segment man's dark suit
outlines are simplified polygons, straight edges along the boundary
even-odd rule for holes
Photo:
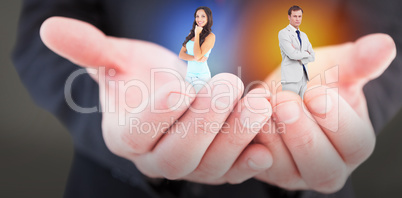
[[[40,106],[55,115],[70,131],[74,141],[75,156],[65,194],[66,197],[155,197],[159,196],[204,197],[316,197],[330,197],[335,195],[341,197],[351,197],[353,193],[349,181],[342,190],[332,195],[323,195],[311,191],[291,192],[274,187],[253,179],[239,185],[230,185],[212,186],[176,181],[154,181],[148,179],[140,173],[130,161],[114,155],[106,148],[101,132],[101,113],[83,114],[78,113],[69,108],[65,101],[63,88],[68,76],[79,67],[60,57],[44,46],[39,36],[39,27],[44,20],[51,16],[65,16],[79,19],[92,23],[108,35],[148,40],[159,39],[158,35],[148,29],[147,18],[152,18],[155,13],[151,11],[164,9],[166,1],[134,1],[126,0],[116,1],[94,0],[25,0],[20,20],[18,40],[13,57],[13,61],[20,76],[35,102]],[[392,104],[379,110],[376,106],[383,103],[389,99],[385,93],[378,94],[380,87],[388,85],[389,81],[384,76],[399,71],[397,67],[402,67],[401,57],[399,54],[397,59],[379,80],[370,83],[365,89],[371,117],[377,133],[401,105],[402,94],[394,94],[393,90],[396,83],[386,88],[392,92]],[[75,102],[84,107],[99,107],[98,86],[89,76],[82,75],[73,82],[72,95]],[[395,41],[400,49],[401,39]],[[139,16],[141,20],[133,21]]]

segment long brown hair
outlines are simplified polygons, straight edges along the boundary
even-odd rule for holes
[[[203,10],[204,10],[206,14],[208,19],[207,23],[203,28],[202,32],[200,34],[200,46],[202,45],[205,40],[205,39],[212,31],[211,26],[212,28],[213,23],[212,12],[210,8],[203,6],[197,8],[194,14],[194,21],[192,27],[192,28],[190,31],[190,33],[186,38],[182,45],[185,47],[187,42],[192,39],[195,35],[194,31],[197,24],[195,20],[197,11],[202,9]]]

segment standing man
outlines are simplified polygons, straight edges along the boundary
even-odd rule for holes
[[[278,36],[279,38],[279,44],[281,51],[282,58],[281,67],[281,78],[282,90],[287,90],[292,91],[299,95],[302,99],[305,91],[307,87],[307,82],[309,79],[307,65],[309,62],[313,62],[315,59],[315,54],[309,41],[307,35],[299,30],[299,27],[302,21],[303,9],[295,5],[289,8],[288,13],[289,25],[285,28],[280,31]]]

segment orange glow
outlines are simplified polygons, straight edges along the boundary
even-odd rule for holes
[[[288,1],[272,2],[258,1],[258,3],[254,3],[245,8],[246,13],[241,22],[240,42],[237,53],[242,54],[240,64],[248,74],[243,80],[247,81],[257,79],[262,80],[281,63],[281,58],[278,37],[278,32],[289,24],[287,12],[290,7],[295,4]],[[353,36],[348,36],[350,31],[354,31],[353,26],[348,24],[347,20],[343,20],[344,17],[340,8],[342,5],[325,1],[310,1],[296,2],[303,10],[303,17],[300,29],[308,35],[310,41],[314,48],[321,46],[339,43],[352,40]]]

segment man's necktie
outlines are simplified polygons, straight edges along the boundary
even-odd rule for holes
[[[300,43],[300,48],[302,51],[302,43],[300,35],[300,31],[298,30],[296,30],[296,31],[298,38],[298,39]],[[306,75],[306,76],[308,80],[308,75],[305,67],[303,63],[302,66],[303,64],[303,69]]]
[[[300,31],[298,30],[296,30],[296,31],[298,38],[298,39],[300,43],[300,49],[302,49],[301,46],[302,48],[302,43],[300,35]]]

